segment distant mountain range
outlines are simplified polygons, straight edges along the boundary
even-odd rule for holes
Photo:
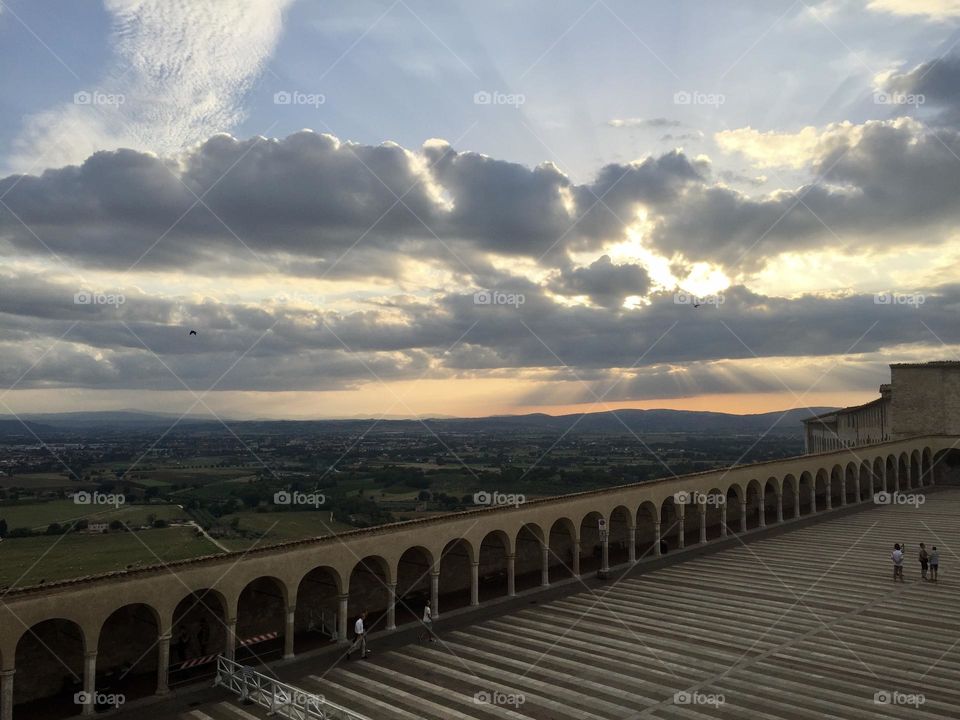
[[[834,408],[816,407],[757,414],[740,415],[714,412],[660,409],[646,410],[621,410],[553,416],[541,413],[469,418],[392,419],[361,418],[314,420],[223,420],[237,433],[264,434],[291,434],[337,432],[363,432],[376,422],[376,431],[384,432],[446,432],[477,433],[528,432],[560,433],[565,432],[604,434],[643,433],[691,433],[713,435],[756,435],[766,433],[797,436],[802,432],[802,420]],[[167,430],[180,416],[174,414],[130,411],[118,411],[29,414],[21,416],[23,422],[11,416],[0,416],[0,437],[49,437],[62,434],[115,434],[133,431]],[[196,431],[207,433],[228,432],[220,421],[206,416],[188,416],[178,421],[174,432]]]

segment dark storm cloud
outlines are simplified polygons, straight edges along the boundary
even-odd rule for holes
[[[939,121],[954,126],[960,125],[960,54],[953,52],[944,56],[921,64],[906,72],[892,74],[885,82],[884,89],[887,93],[913,96],[918,99],[918,103],[940,111]],[[907,101],[906,97],[891,97],[893,101],[900,100]],[[922,95],[922,102],[916,97]]]
[[[559,294],[572,296],[587,295],[594,304],[611,308],[619,308],[627,296],[645,296],[650,288],[650,278],[645,268],[635,264],[615,265],[608,256],[604,255],[589,266],[580,268],[564,268],[556,279],[550,284],[550,289]]]
[[[670,293],[650,294],[650,305],[633,310],[557,305],[535,284],[515,279],[492,289],[523,296],[523,303],[478,305],[472,293],[450,294],[432,303],[404,296],[352,312],[310,310],[275,304],[263,307],[206,301],[164,300],[131,294],[119,307],[73,306],[72,288],[39,281],[27,292],[34,278],[6,278],[3,287],[15,289],[0,296],[0,382],[9,386],[25,373],[18,388],[77,387],[124,389],[184,389],[180,380],[195,391],[212,387],[235,390],[342,389],[380,380],[488,374],[516,378],[518,371],[571,373],[603,383],[610,368],[637,368],[638,386],[658,365],[702,366],[698,373],[707,373],[711,361],[781,357],[831,356],[872,352],[913,343],[945,357],[939,342],[960,343],[954,311],[960,303],[960,285],[932,288],[917,307],[898,302],[876,304],[873,296],[777,298],[759,295],[739,286],[729,289],[720,304],[703,303],[699,309]],[[770,386],[741,379],[744,391]],[[695,383],[702,388],[715,387],[702,377]],[[187,336],[190,326],[200,328],[199,336]],[[9,301],[12,294],[24,295],[18,302]]]

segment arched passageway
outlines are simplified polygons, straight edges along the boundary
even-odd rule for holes
[[[516,575],[516,588],[518,592],[524,590],[543,585],[543,549],[545,548],[543,531],[536,524],[527,523],[518,532],[515,545],[516,549],[515,569]]]
[[[596,572],[601,567],[602,559],[602,547],[600,535],[600,523],[605,520],[599,512],[590,512],[582,519],[579,530],[580,544],[580,558],[579,573],[584,574]]]
[[[510,542],[509,538],[505,532],[498,530],[487,534],[482,541],[479,552],[479,568],[478,572],[479,582],[479,598],[480,602],[507,595],[509,590],[508,573],[508,558]]]
[[[867,501],[871,499],[872,471],[871,466],[869,462],[864,462],[859,467],[858,477],[859,497],[859,501]]]
[[[636,541],[637,545],[636,554],[639,559],[657,556],[657,540],[656,536],[659,517],[658,509],[652,502],[646,501],[638,508],[636,518]]]
[[[438,601],[439,605],[438,612],[442,613],[470,605],[475,558],[473,549],[469,542],[461,538],[448,542],[441,554],[439,567],[440,571],[439,580]]]
[[[630,539],[631,513],[625,506],[619,506],[612,511],[608,524],[609,528],[609,565],[613,567],[629,562],[630,558],[629,549]]]
[[[212,675],[215,671],[215,659],[217,655],[226,652],[227,639],[226,616],[226,600],[217,590],[201,589],[188,595],[181,600],[174,610],[170,644],[170,667],[169,684],[171,688],[187,683],[199,677]]]
[[[763,510],[765,525],[772,525],[778,522],[778,486],[776,478],[770,477],[764,485],[764,493]]]
[[[660,510],[661,544],[661,552],[665,553],[682,547],[683,527],[683,507],[678,505],[674,496],[670,495],[662,502]]]
[[[801,516],[805,516],[810,514],[815,511],[815,495],[814,491],[815,487],[813,478],[810,472],[805,471],[800,474],[799,485],[800,496],[799,494],[800,512]]]
[[[747,484],[746,497],[746,507],[747,529],[751,530],[760,526],[760,518],[763,511],[764,503],[764,491],[758,480],[752,480]]]
[[[235,653],[237,661],[249,664],[256,664],[276,659],[277,655],[282,655],[286,622],[287,600],[283,583],[276,578],[265,576],[251,581],[240,594],[237,608],[236,635],[237,647]]]
[[[31,720],[35,718],[65,718],[79,714],[80,709],[75,702],[75,694],[83,691],[85,641],[81,628],[73,622],[61,619],[50,619],[34,625],[21,636],[16,649],[15,666],[18,670],[14,686],[14,720]]]
[[[839,465],[835,465],[831,471],[830,480],[830,508],[836,508],[842,506],[845,501],[845,481],[846,477],[844,469]]]
[[[317,567],[306,574],[298,585],[294,625],[294,650],[298,653],[329,643],[335,636],[338,629],[337,616],[339,609],[339,596],[342,591],[336,571],[329,567]]]
[[[744,532],[746,529],[745,497],[742,489],[739,485],[733,484],[728,489],[726,496],[726,521],[728,533],[732,534]]]
[[[886,458],[886,491],[891,493],[897,490],[900,486],[900,480],[898,476],[899,468],[897,460],[895,456],[891,455]]]
[[[827,509],[831,498],[829,486],[829,478],[827,470],[822,469],[817,472],[815,483],[815,495],[816,503],[815,512],[821,512]]]
[[[568,518],[560,518],[553,523],[550,529],[549,542],[549,579],[551,583],[572,577],[578,564],[578,559],[576,549],[576,529],[572,521]]]
[[[380,556],[371,555],[364,558],[355,565],[351,572],[348,585],[347,639],[352,640],[355,621],[364,612],[368,613],[364,628],[369,632],[387,628],[391,601],[389,587],[392,580],[390,568],[386,561]]]
[[[424,547],[416,546],[407,549],[400,557],[397,568],[396,607],[395,623],[399,626],[406,623],[418,621],[422,618],[424,608],[432,601],[431,573],[434,568],[434,560],[431,552]]]
[[[118,609],[111,614],[101,628],[97,648],[97,691],[109,695],[123,695],[126,702],[155,694],[157,689],[159,652],[158,640],[159,634],[159,617],[153,608],[144,604],[131,604]]]
[[[727,511],[727,496],[718,488],[712,488],[700,498],[700,503],[703,507],[706,538],[708,542],[723,536],[723,526]]]
[[[798,510],[799,510],[797,494],[798,488],[796,480],[792,474],[786,474],[783,480],[782,491],[782,516],[784,520],[789,520],[799,516]]]

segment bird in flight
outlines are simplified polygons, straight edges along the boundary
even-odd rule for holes
[[[195,330],[190,330],[188,334],[192,336],[197,335],[197,331]]]
[[[699,302],[698,303],[693,304],[694,309],[695,308],[699,308],[700,306]]]

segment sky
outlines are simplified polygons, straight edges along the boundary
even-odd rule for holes
[[[406,417],[667,407],[740,413],[866,402],[888,378],[889,363],[960,358],[960,242],[960,0],[675,0],[490,0],[486,2],[255,0],[0,0],[0,410],[0,414],[127,408],[241,418]]]

